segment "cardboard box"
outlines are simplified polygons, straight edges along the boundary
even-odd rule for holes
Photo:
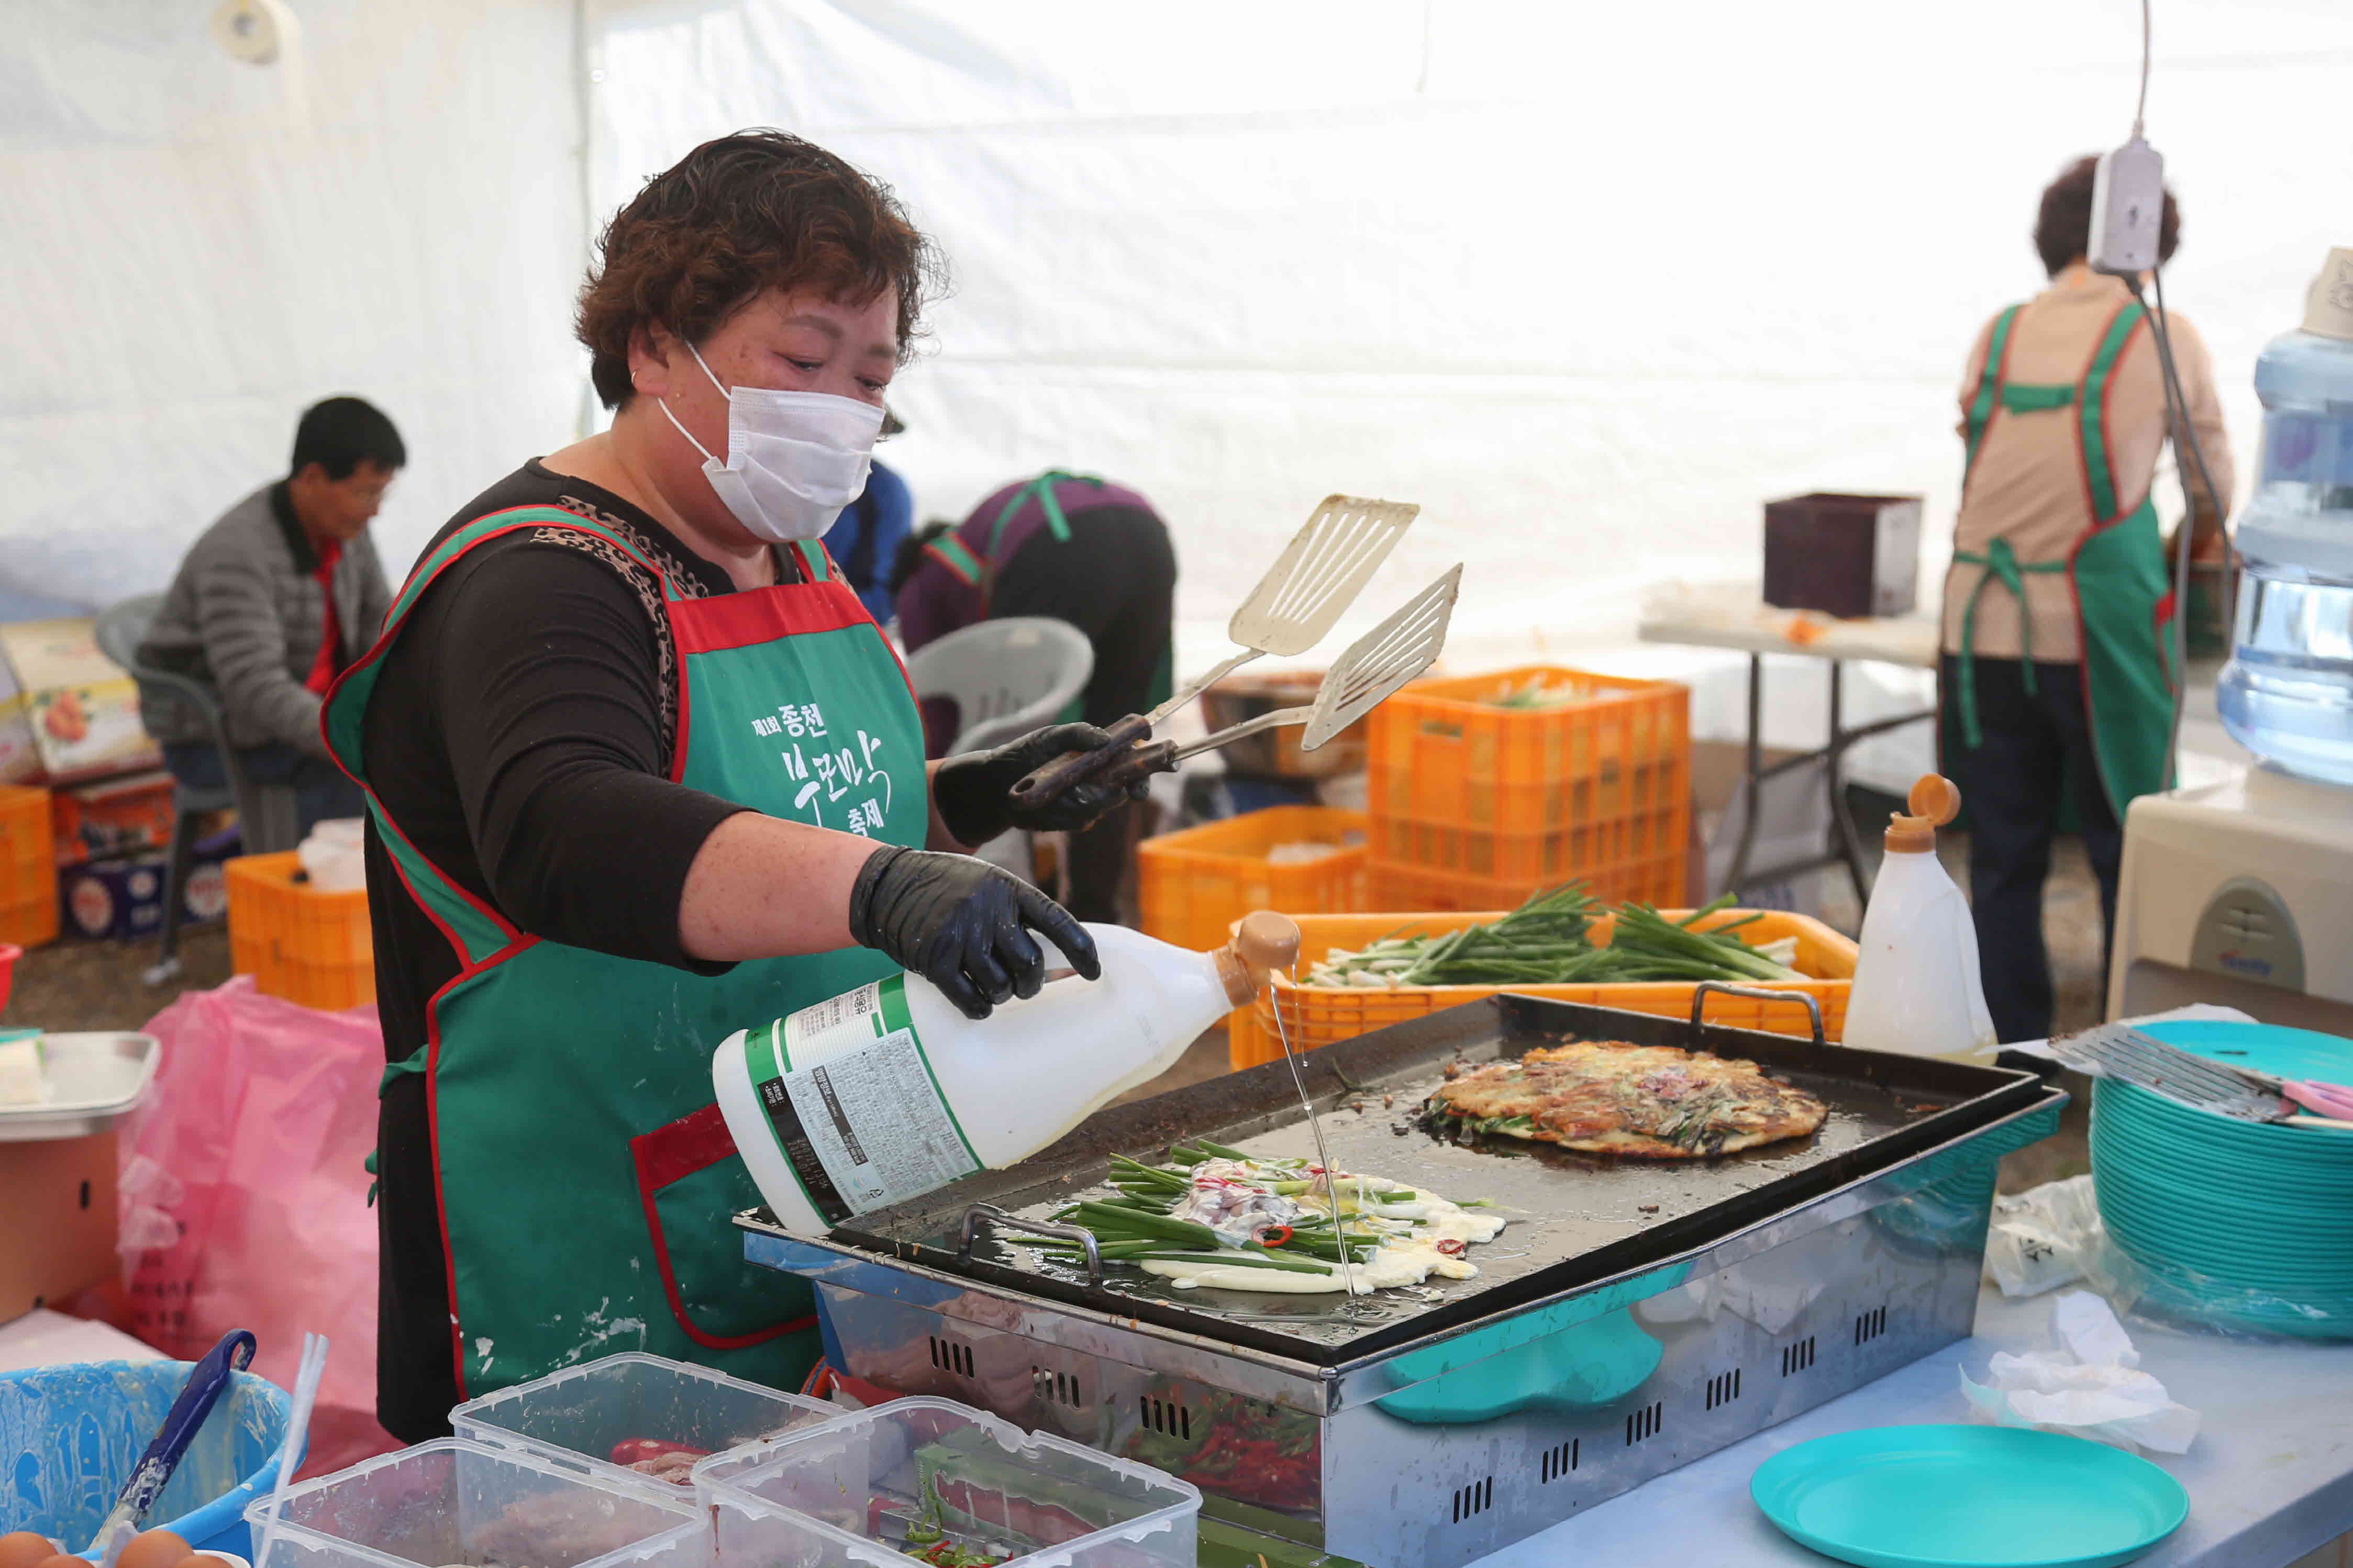
[[[0,1143],[0,1322],[117,1278],[116,1134],[110,1131],[81,1138]]]
[[[175,814],[175,795],[172,775],[159,769],[53,791],[51,806],[57,863],[61,868],[97,859],[137,855],[168,847]]]
[[[167,854],[159,852],[89,862],[60,871],[59,898],[64,927],[69,933],[97,939],[128,941],[157,933],[162,927]],[[235,841],[233,837],[196,845],[188,883],[183,891],[182,924],[218,921],[225,915],[227,902],[224,862]]]
[[[47,783],[53,786],[160,766],[161,752],[142,727],[135,684],[130,675],[98,649],[90,617],[0,625],[0,648],[14,677],[15,695],[22,700],[21,718]],[[6,747],[0,744],[0,765],[6,763]]]

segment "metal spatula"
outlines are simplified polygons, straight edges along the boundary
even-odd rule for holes
[[[1343,653],[1322,680],[1312,704],[1269,711],[1179,748],[1173,741],[1137,748],[1105,769],[1102,776],[1108,782],[1124,783],[1174,767],[1179,761],[1274,727],[1305,724],[1301,748],[1312,752],[1336,736],[1399,689],[1426,671],[1442,651],[1462,568],[1459,563]]]
[[[1147,740],[1152,730],[1219,679],[1263,655],[1291,658],[1306,651],[1329,633],[1418,514],[1418,505],[1334,494],[1324,499],[1229,623],[1229,636],[1242,649],[1178,691],[1146,714],[1125,718],[1107,729],[1107,743],[1091,752],[1071,753],[1033,771],[1011,791],[1016,803],[1038,805],[1110,764],[1123,751]]]
[[[2239,1120],[2353,1130],[2353,1121],[2302,1114],[2292,1101],[2307,1094],[2335,1108],[2338,1086],[2293,1083],[2258,1070],[2219,1064],[2181,1049],[2126,1024],[2111,1024],[2049,1040],[2051,1052],[2063,1063],[2094,1077],[2106,1077],[2132,1084],[2192,1108]]]

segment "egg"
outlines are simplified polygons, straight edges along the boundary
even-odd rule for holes
[[[233,1568],[232,1564],[226,1559],[219,1556],[208,1554],[195,1554],[185,1560],[178,1568]]]
[[[183,1538],[169,1531],[154,1531],[138,1534],[126,1546],[117,1560],[117,1568],[174,1568],[192,1554],[192,1549]]]
[[[19,1531],[0,1536],[0,1568],[34,1568],[58,1553],[56,1544],[45,1537],[32,1531]]]
[[[37,1568],[90,1568],[89,1561],[77,1557],[60,1554],[51,1556],[35,1566]]]

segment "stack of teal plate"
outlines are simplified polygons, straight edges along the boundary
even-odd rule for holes
[[[2198,1110],[2127,1084],[2102,1079],[2094,1088],[2091,1150],[2099,1210],[2110,1239],[2142,1269],[2151,1302],[2181,1314],[2262,1331],[2320,1338],[2353,1338],[2353,1131],[2241,1121]],[[2353,1040],[2263,1025],[2181,1021],[2145,1026],[2145,1032],[2199,1057],[2294,1079],[2353,1083]]]

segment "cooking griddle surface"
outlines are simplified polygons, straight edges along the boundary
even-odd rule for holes
[[[1823,1100],[1829,1116],[1815,1134],[1729,1155],[1686,1161],[1618,1160],[1496,1138],[1462,1147],[1424,1130],[1419,1110],[1453,1061],[1471,1067],[1566,1039],[1629,1039],[1640,1044],[1694,1045],[1689,1024],[1610,1010],[1505,997],[1468,1005],[1311,1053],[1302,1058],[1334,1161],[1345,1171],[1410,1184],[1458,1201],[1485,1199],[1508,1223],[1494,1241],[1470,1248],[1480,1276],[1349,1297],[1181,1289],[1132,1267],[1107,1266],[1102,1289],[1088,1285],[1084,1272],[991,1236],[965,1264],[954,1258],[965,1209],[983,1201],[1039,1221],[1082,1195],[1102,1195],[1110,1152],[1158,1163],[1170,1142],[1202,1136],[1266,1158],[1317,1158],[1314,1137],[1283,1063],[1270,1064],[1096,1115],[1059,1144],[1015,1168],[979,1174],[917,1201],[853,1219],[835,1238],[1125,1316],[1145,1317],[1225,1341],[1267,1343],[1324,1362],[1660,1261],[1786,1210],[2033,1101],[2040,1090],[2031,1075],[1814,1046],[1809,1041],[1709,1026],[1697,1047],[1752,1059]]]

